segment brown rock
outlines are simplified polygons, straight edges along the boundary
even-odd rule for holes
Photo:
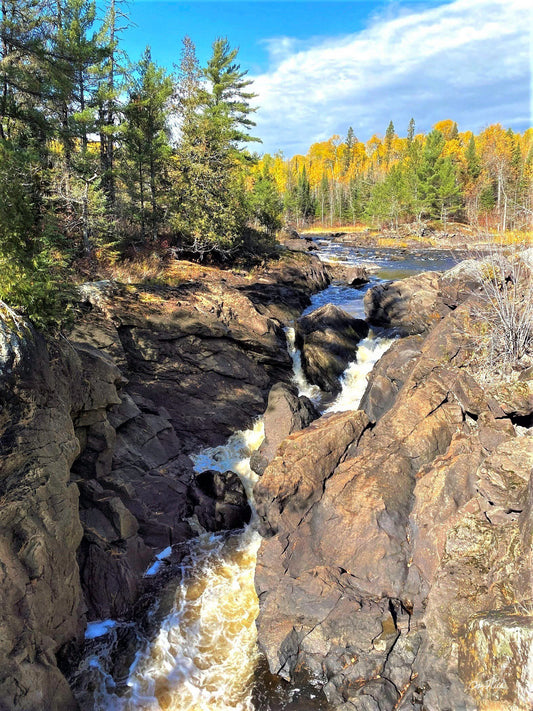
[[[367,387],[360,403],[360,409],[364,410],[372,421],[376,421],[391,408],[394,403],[396,396],[414,365],[420,354],[423,340],[419,334],[401,339],[393,343],[389,349],[380,359],[373,369],[369,377]]]
[[[318,385],[323,390],[331,392],[338,392],[340,388],[339,378],[346,368],[349,362],[355,360],[357,345],[361,339],[365,338],[369,329],[365,321],[354,318],[333,304],[327,304],[322,307],[299,319],[296,325],[296,346],[301,350],[302,358],[302,366],[307,378],[310,382]]]
[[[310,400],[304,396],[299,397],[295,387],[283,383],[277,383],[272,388],[269,394],[268,404],[264,416],[265,439],[257,451],[252,454],[250,463],[253,470],[262,476],[266,467],[274,457],[279,446],[284,439],[294,432],[304,429],[314,420],[318,418],[319,414]]]

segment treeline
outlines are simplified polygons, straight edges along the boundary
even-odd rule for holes
[[[280,203],[272,214],[262,214],[262,204],[277,194],[273,181],[257,176],[253,186],[247,186],[245,176],[253,159],[243,147],[253,139],[250,82],[236,60],[237,51],[223,38],[215,39],[207,66],[200,68],[192,41],[186,37],[177,55],[174,74],[155,64],[148,48],[138,62],[130,62],[120,47],[120,38],[129,22],[119,0],[109,0],[101,19],[92,0],[2,0],[0,9],[0,299],[32,316],[38,323],[62,318],[65,307],[65,286],[75,261],[113,252],[124,254],[146,244],[182,250],[202,259],[209,251],[228,258],[250,238],[249,224],[253,221],[268,235],[279,225]]]
[[[327,141],[313,144],[305,156],[299,155],[287,160],[280,154],[263,156],[257,167],[258,173],[272,175],[283,198],[285,218],[299,226],[316,223],[324,226],[355,224],[360,221],[396,228],[402,222],[420,221],[424,219],[440,220],[445,227],[448,220],[458,220],[487,229],[529,229],[533,215],[533,128],[521,134],[503,128],[500,124],[490,125],[477,136],[469,131],[460,134],[456,122],[449,120],[438,122],[427,135],[415,133],[415,121],[411,119],[404,138],[398,136],[391,121],[383,138],[375,135],[365,143],[358,140],[352,128],[348,130],[345,140],[336,135]]]

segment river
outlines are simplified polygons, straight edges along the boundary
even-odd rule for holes
[[[211,534],[200,531],[178,563],[165,563],[173,551],[162,551],[146,573],[155,579],[162,578],[159,595],[146,612],[146,620],[138,625],[105,621],[91,624],[88,629],[85,655],[72,680],[83,711],[92,711],[324,711],[329,708],[319,689],[310,681],[295,687],[270,675],[257,647],[255,621],[259,608],[254,586],[256,557],[261,540],[253,520],[243,531],[232,534]],[[356,289],[334,284],[313,297],[307,313],[330,301],[359,318],[364,317],[363,295],[371,285],[386,279],[399,278],[430,269],[441,270],[451,267],[457,261],[445,252],[408,254],[385,250],[354,248],[339,244],[319,242],[318,254],[324,260],[346,264],[367,263],[375,269],[369,285]],[[356,409],[365,390],[368,373],[393,341],[382,332],[373,331],[359,344],[356,362],[349,364],[342,378],[342,392],[333,400],[306,381],[294,342],[294,328],[287,328],[288,349],[293,361],[293,380],[301,393],[310,397],[322,412]],[[262,443],[263,426],[260,418],[252,429],[234,434],[224,446],[202,450],[192,458],[197,472],[213,469],[223,472],[231,470],[239,474],[251,499],[256,476],[249,467],[250,454]],[[120,655],[130,659],[124,650],[125,644],[136,649],[133,662],[126,667],[116,661]]]

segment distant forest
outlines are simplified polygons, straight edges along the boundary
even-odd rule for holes
[[[361,221],[380,226],[397,227],[401,222],[428,219],[441,221],[458,220],[487,229],[502,231],[528,229],[533,219],[533,129],[529,128],[522,134],[504,128],[499,124],[489,125],[478,136],[469,131],[461,133],[453,120],[439,121],[428,134],[416,134],[415,123],[412,118],[403,137],[399,137],[391,120],[383,136],[375,134],[365,143],[358,140],[353,129],[349,128],[345,139],[337,135],[326,141],[312,144],[305,156],[298,155],[288,160],[279,154],[263,156],[255,169],[257,175],[272,175],[283,198],[285,218],[299,225],[317,223],[326,226],[354,224]]]
[[[98,266],[148,253],[231,261],[271,249],[276,231],[286,222],[297,225],[368,222],[374,225],[398,226],[402,221],[461,220],[492,229],[525,229],[532,217],[533,128],[521,135],[493,124],[479,134],[459,133],[454,121],[439,122],[428,135],[417,134],[412,120],[405,138],[399,138],[391,122],[384,135],[362,143],[350,127],[344,140],[338,136],[311,146],[306,156],[260,155],[251,149],[261,143],[253,134],[256,95],[227,38],[216,38],[207,65],[199,66],[193,42],[185,36],[172,73],[156,64],[148,47],[140,59],[131,62],[121,48],[121,37],[129,24],[126,8],[119,0],[108,0],[101,18],[91,0],[2,0],[0,11],[0,299],[5,308],[13,308],[31,317],[39,325],[60,324],[69,310],[68,284],[98,273]]]

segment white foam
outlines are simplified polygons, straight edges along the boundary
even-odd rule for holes
[[[298,390],[298,394],[306,396],[316,404],[320,399],[322,392],[318,385],[311,384],[308,382],[302,368],[300,351],[295,347],[295,328],[289,327],[285,330],[287,341],[287,345],[288,351],[293,363],[293,370],[292,381],[296,386]]]
[[[357,353],[357,360],[349,364],[341,379],[341,391],[331,405],[327,408],[325,412],[334,412],[354,410],[358,409],[362,397],[366,389],[368,377],[374,366],[391,345],[393,339],[375,338],[371,335],[358,344]]]
[[[93,639],[104,635],[112,629],[117,625],[117,621],[110,619],[105,620],[89,622],[86,629],[85,634],[85,639]]]

